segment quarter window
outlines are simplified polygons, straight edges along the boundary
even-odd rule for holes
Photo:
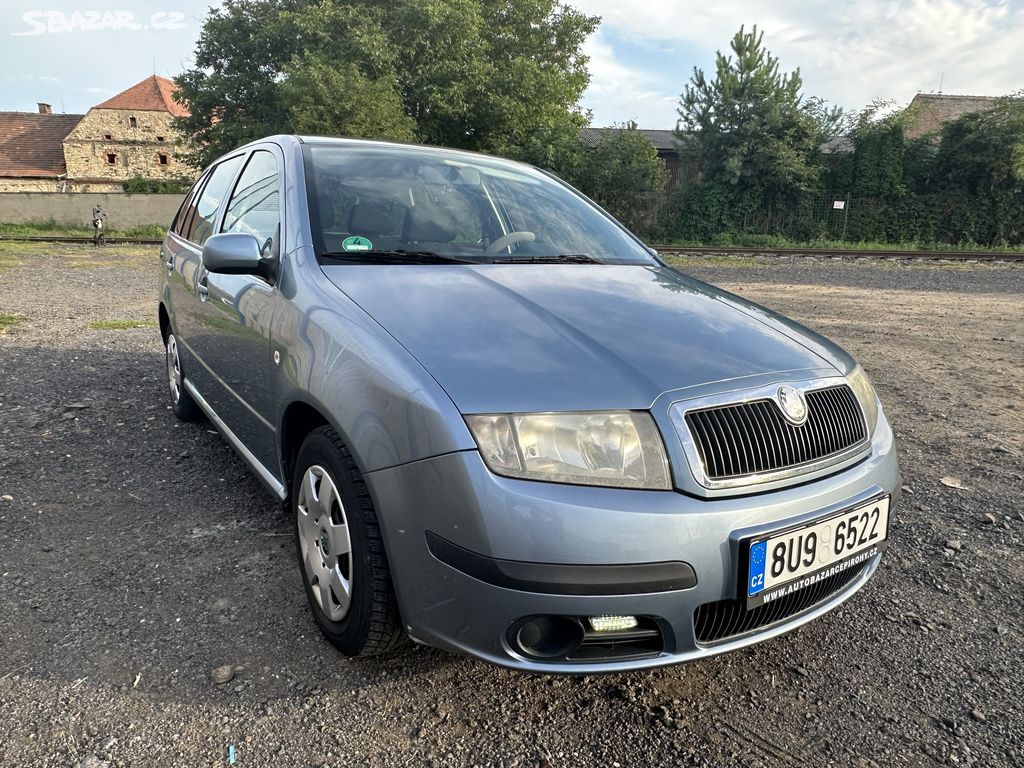
[[[180,236],[184,237],[185,228],[188,220],[191,216],[194,199],[206,178],[204,175],[192,186],[182,203],[176,215],[171,227],[174,232]]]
[[[182,233],[185,238],[201,246],[214,231],[216,216],[222,202],[228,191],[243,156],[239,155],[228,159],[215,166],[209,175],[209,180],[198,196],[194,211],[188,218],[186,232]]]
[[[239,179],[229,202],[222,231],[250,233],[258,239],[264,256],[270,256],[280,220],[279,177],[276,158],[270,151],[258,150],[253,153]]]

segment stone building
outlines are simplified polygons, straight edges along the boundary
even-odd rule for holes
[[[194,171],[182,162],[175,152],[177,133],[172,125],[172,119],[189,114],[186,109],[172,99],[174,84],[170,80],[154,75],[92,108],[62,142],[68,177],[73,180],[77,191],[118,191],[125,180],[138,176],[153,180],[175,179],[191,176]]]
[[[178,134],[172,124],[173,118],[188,115],[187,110],[172,99],[174,84],[168,79],[154,75],[90,109],[86,115],[54,115],[46,104],[40,104],[39,113],[0,112],[0,191],[33,191],[122,192],[124,181],[137,177],[152,180],[192,179],[197,171],[184,162],[176,150]]]
[[[944,124],[968,114],[985,111],[992,108],[998,100],[994,97],[982,96],[917,93],[906,109],[908,119],[905,131],[907,138],[914,139],[938,134]]]

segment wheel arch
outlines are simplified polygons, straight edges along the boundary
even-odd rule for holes
[[[285,496],[283,503],[286,509],[290,509],[295,461],[303,442],[308,434],[322,426],[330,426],[347,446],[351,446],[348,439],[333,421],[326,416],[326,409],[305,400],[297,399],[289,403],[282,411],[279,429],[279,445],[283,484],[285,489]]]
[[[162,339],[166,342],[167,339],[170,332],[170,318],[165,303],[161,301],[158,307],[158,313],[159,327]]]

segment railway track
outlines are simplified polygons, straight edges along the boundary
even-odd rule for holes
[[[1024,261],[1024,252],[910,250],[876,250],[793,248],[691,246],[656,244],[651,246],[663,255],[750,255],[831,256],[884,259],[899,258],[903,259],[948,260]],[[0,235],[0,241],[42,242],[91,244],[92,237],[50,236],[28,236]],[[155,239],[107,236],[106,244],[159,245],[161,241]]]
[[[93,240],[91,236],[78,237],[72,236],[32,236],[10,235],[0,235],[0,241],[38,242],[84,244],[92,244]],[[161,240],[156,239],[106,236],[105,241],[107,245],[118,244],[160,245]]]
[[[905,250],[824,249],[806,248],[771,248],[662,245],[650,245],[662,255],[752,255],[834,256],[883,259],[892,258],[936,260],[1024,261],[1024,252],[969,251]]]

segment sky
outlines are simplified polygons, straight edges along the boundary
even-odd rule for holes
[[[801,68],[806,93],[855,111],[877,98],[905,104],[919,91],[956,94],[1000,95],[1024,88],[1024,0],[760,0],[701,0],[570,0],[579,10],[603,17],[599,30],[586,44],[592,81],[582,101],[599,127],[635,120],[644,128],[673,128],[679,96],[695,65],[711,73],[717,49],[725,50],[740,24],[757,25],[785,71]],[[190,65],[191,54],[210,0],[147,0],[115,3],[5,0],[0,16],[0,110],[34,111],[39,100],[53,104],[54,111],[80,113],[153,73],[172,77]]]

